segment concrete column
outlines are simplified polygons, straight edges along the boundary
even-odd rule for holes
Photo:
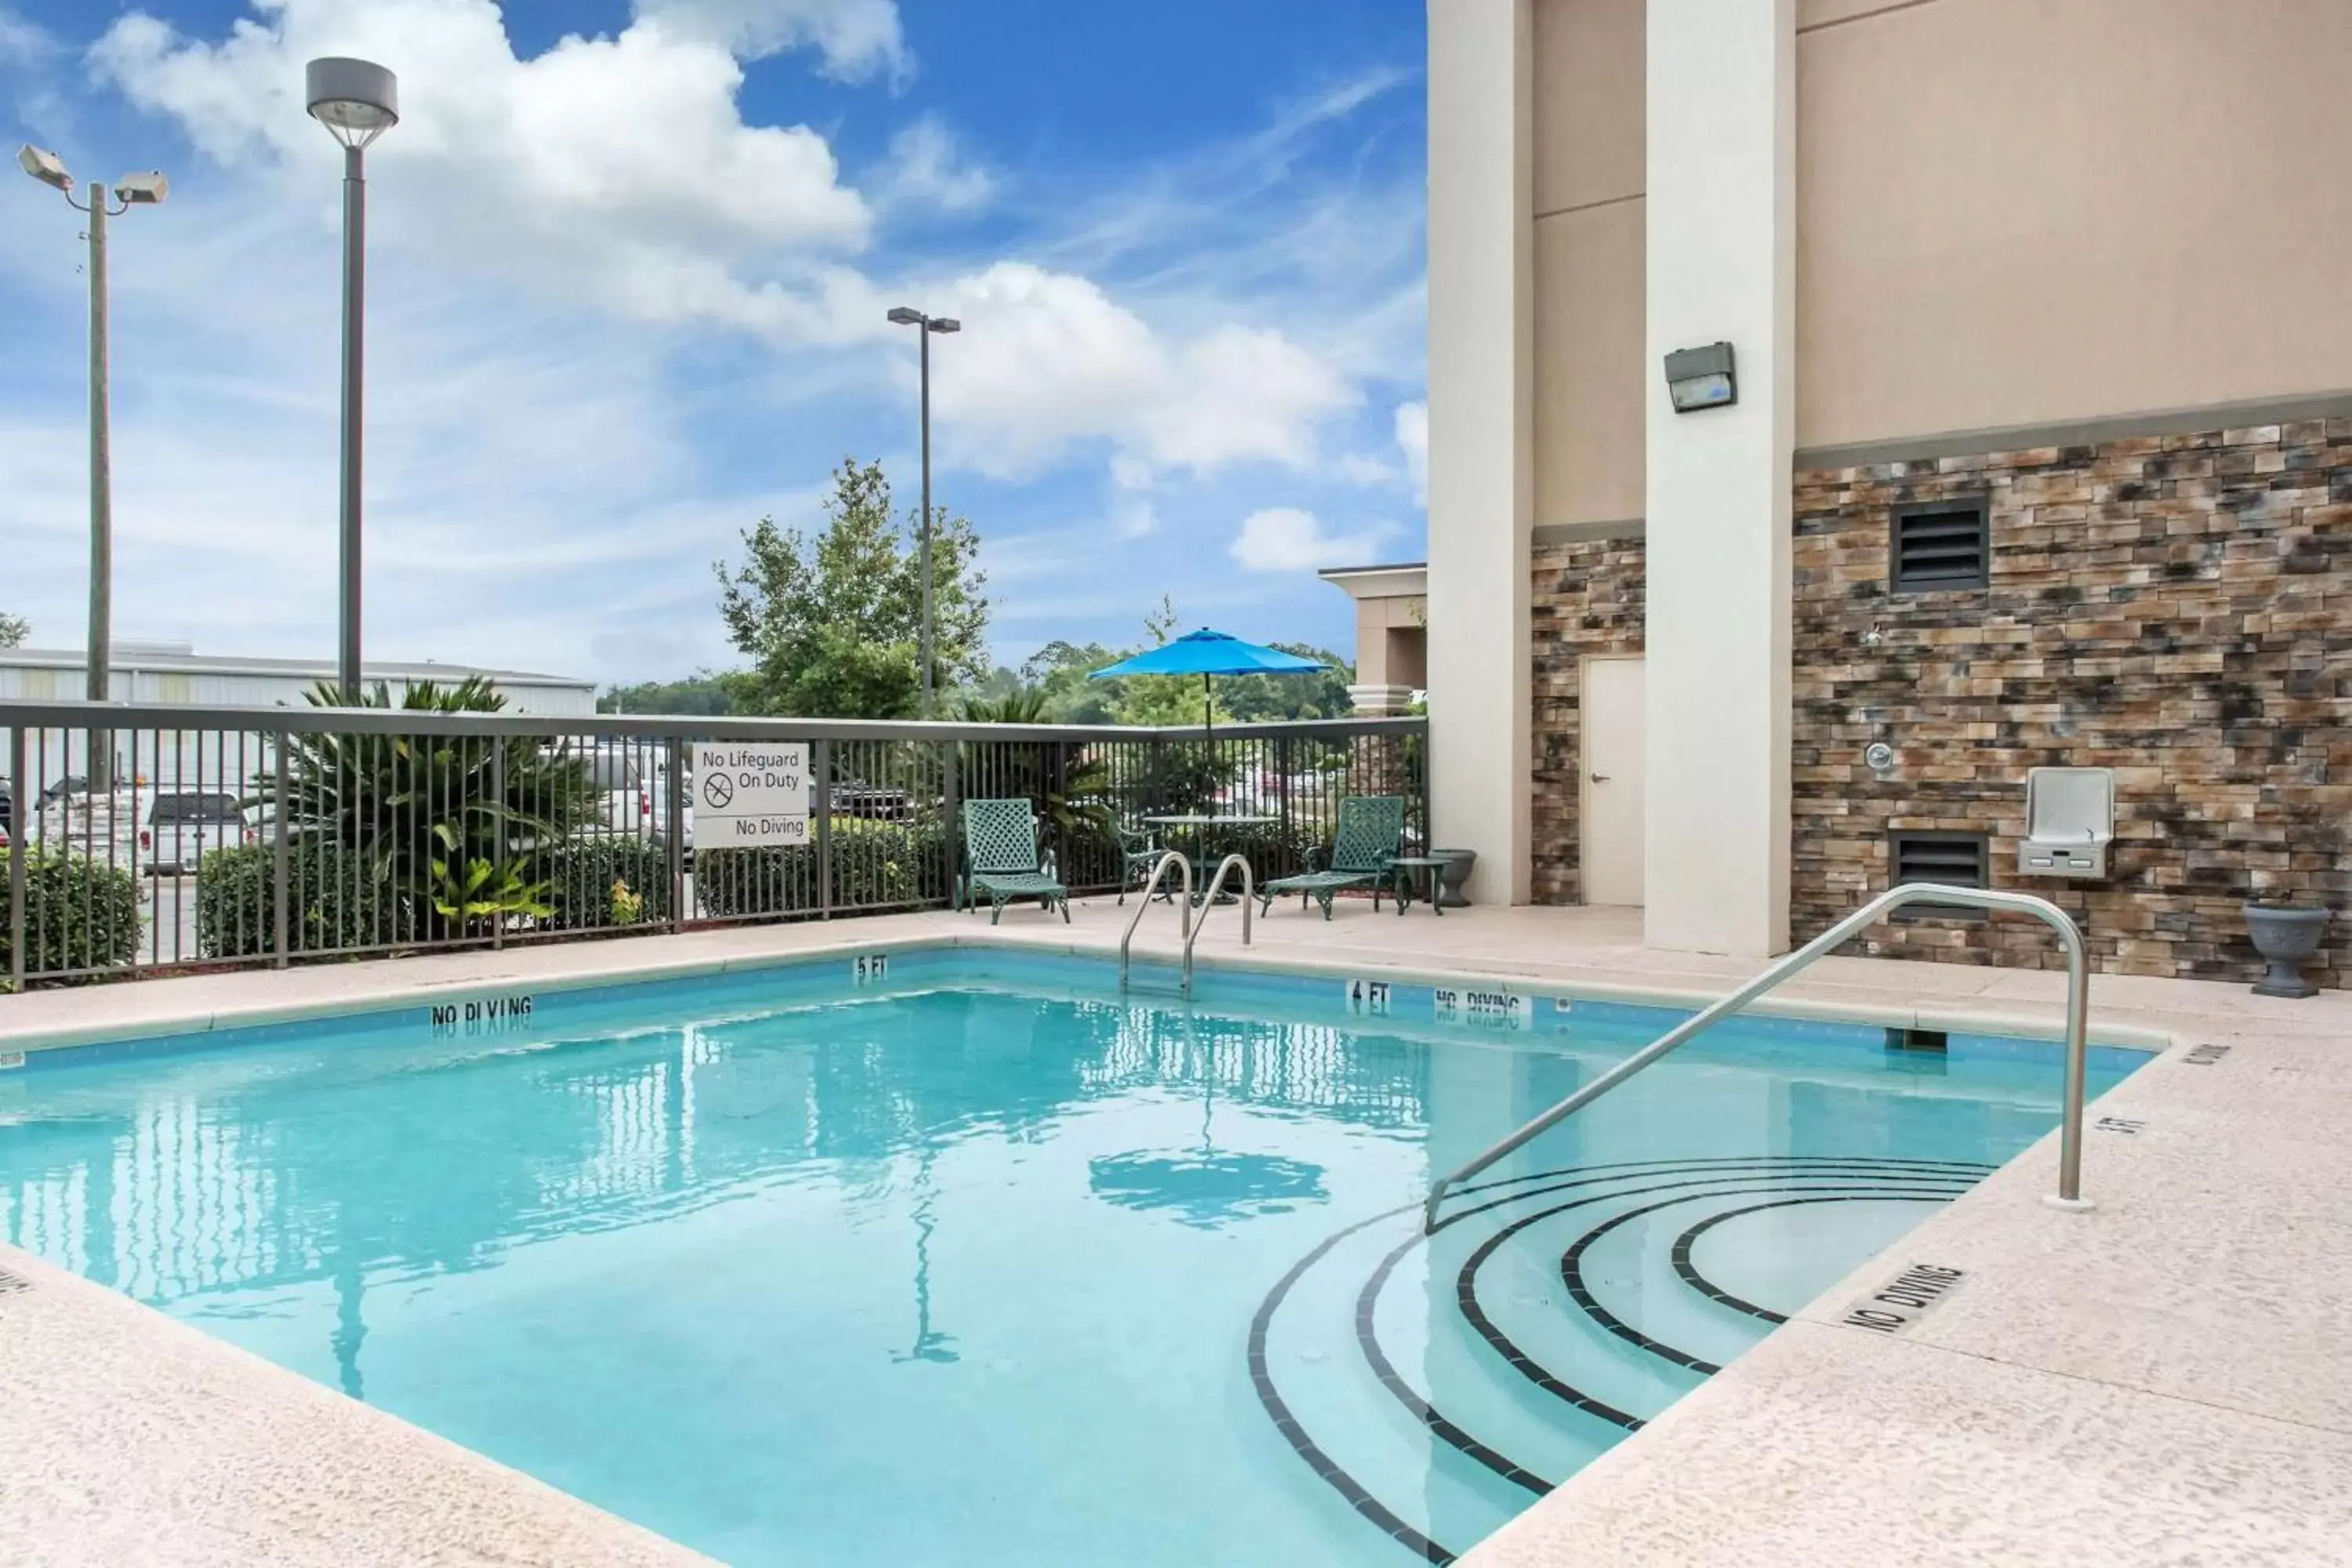
[[[1649,0],[1647,80],[1647,509],[1646,942],[1655,947],[1759,957],[1788,946],[1790,814],[1790,494],[1793,438],[1794,0]],[[1678,416],[1667,396],[1661,363],[1668,351],[1723,341],[1735,346],[1738,405]]]
[[[1482,902],[1527,903],[1530,891],[1530,601],[1528,544],[1533,518],[1531,0],[1429,0],[1428,154],[1429,647],[1431,763],[1438,841],[1479,853],[1471,891]]]

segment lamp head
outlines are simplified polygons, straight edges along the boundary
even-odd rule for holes
[[[928,330],[936,333],[954,333],[961,331],[960,320],[951,318],[934,318],[928,322]]]
[[[133,205],[161,205],[168,195],[168,181],[161,171],[122,176],[117,183],[114,190],[125,202]]]
[[[16,160],[27,174],[62,192],[70,193],[75,183],[58,155],[26,143],[21,147]]]
[[[891,324],[907,325],[922,325],[925,319],[920,311],[906,307],[899,307],[889,310],[887,319]]]
[[[322,122],[338,142],[350,148],[364,147],[399,121],[396,79],[392,70],[368,61],[331,56],[309,61],[306,70],[306,102],[309,114]]]

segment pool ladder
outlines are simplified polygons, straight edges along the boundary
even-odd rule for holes
[[[1122,994],[1129,989],[1130,951],[1134,934],[1171,867],[1181,873],[1181,889],[1177,895],[1184,939],[1180,980],[1181,994],[1190,999],[1194,977],[1194,949],[1209,913],[1224,889],[1228,873],[1239,868],[1244,945],[1250,945],[1253,940],[1254,875],[1246,858],[1237,853],[1226,855],[1213,876],[1197,919],[1194,915],[1192,869],[1189,858],[1169,850],[1155,866],[1122,938],[1119,949],[1119,984]]]
[[[2044,921],[2057,935],[2066,956],[2068,973],[2059,1189],[2043,1202],[2068,1212],[2088,1210],[2094,1205],[2080,1195],[2081,1150],[2085,1084],[2087,983],[2085,950],[2079,928],[2058,906],[2033,895],[1916,882],[1891,889],[1769,967],[1737,991],[1705,1008],[1433,1184],[1423,1205],[1424,1231],[1435,1231],[1440,1205],[1446,1194],[1727,1016],[1742,1009],[1899,908],[1922,902],[2024,913]]]

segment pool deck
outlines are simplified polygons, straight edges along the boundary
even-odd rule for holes
[[[1467,1568],[1841,1568],[1847,1564],[2343,1564],[2352,1553],[2352,992],[2297,1003],[2253,997],[2241,985],[2101,976],[2092,984],[2094,1037],[2169,1047],[2097,1104],[2086,1139],[2084,1215],[2049,1209],[2054,1135],[1918,1228],[1465,1558]],[[705,1560],[499,1465],[1,1246],[0,1322],[0,1538],[43,1563],[689,1563]],[[972,940],[1097,953],[1115,948],[1130,910],[1081,900],[1071,926],[1017,909],[992,933],[982,918],[930,913],[202,976],[0,996],[0,1053],[82,1039],[225,1026],[433,995],[732,969],[815,952]],[[1642,949],[1637,913],[1557,909],[1380,914],[1351,900],[1330,923],[1285,905],[1242,952],[1237,911],[1215,910],[1199,948],[1206,960],[1372,973],[1516,976],[1586,994],[1693,1004],[1732,988],[1757,964]],[[1838,957],[1775,994],[1774,1011],[2053,1035],[2064,993],[2062,973]],[[1959,1271],[1956,1282],[1890,1333],[1842,1321],[1912,1265]],[[1136,950],[1164,958],[1180,946],[1171,909],[1147,917]]]

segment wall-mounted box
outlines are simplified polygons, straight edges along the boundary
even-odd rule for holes
[[[2114,773],[2112,769],[2046,767],[2028,771],[2027,833],[2019,848],[2018,873],[2022,877],[2103,879],[2107,876],[2108,852],[2114,835]]]

